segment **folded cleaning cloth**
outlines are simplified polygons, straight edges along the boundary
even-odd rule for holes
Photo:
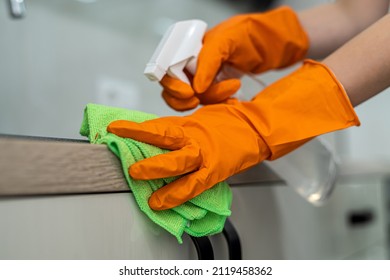
[[[118,120],[130,120],[136,122],[140,122],[158,117],[157,116],[137,111],[111,107],[95,104],[88,104],[85,109],[80,134],[88,137],[89,141],[94,144],[106,144],[111,151],[120,159],[122,166],[124,175],[139,207],[150,219],[176,237],[179,243],[182,244],[182,235],[185,232],[192,236],[198,237],[210,235],[218,233],[222,231],[227,217],[231,214],[230,208],[232,200],[232,196],[231,189],[225,181],[217,184],[210,189],[189,201],[179,206],[172,209],[160,211],[155,211],[150,208],[148,204],[148,200],[153,191],[178,178],[179,177],[145,181],[132,179],[128,173],[128,167],[137,161],[169,151],[147,144],[143,143],[127,138],[122,138],[106,131],[106,127],[113,121]]]

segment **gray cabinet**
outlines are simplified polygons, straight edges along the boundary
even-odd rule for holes
[[[3,156],[8,151],[8,156],[0,159],[0,259],[198,259],[197,251],[191,239],[185,235],[183,244],[178,244],[175,238],[149,220],[139,209],[123,180],[117,160],[102,146],[95,146],[80,142],[9,138],[0,138]],[[229,218],[239,235],[244,259],[330,259],[387,258],[386,247],[386,217],[384,208],[382,180],[378,176],[354,177],[341,177],[329,201],[320,207],[310,204],[261,165],[229,180],[233,193],[232,216]],[[84,179],[100,173],[92,166],[87,167],[83,159],[88,152],[104,159],[105,175],[115,181],[106,180],[106,185],[100,180]],[[221,233],[210,237],[216,259],[228,259],[227,243]],[[71,164],[85,168],[67,168],[67,172],[59,173],[68,162],[66,158],[72,159]],[[49,153],[39,153],[40,145],[46,149],[49,145],[58,145]],[[62,156],[65,148],[67,157],[60,162],[55,160],[56,156]],[[19,168],[30,164],[30,169]],[[49,167],[51,171],[49,175],[45,173]],[[101,168],[103,164],[94,162]],[[45,184],[42,177],[50,183]]]

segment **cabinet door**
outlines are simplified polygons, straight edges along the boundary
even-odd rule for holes
[[[179,245],[175,238],[149,220],[139,209],[130,193],[48,196],[24,198],[0,198],[0,259],[197,259],[197,252],[190,238],[185,235],[183,244]],[[385,258],[384,254],[368,254],[364,253],[385,243],[386,239],[384,214],[381,199],[381,182],[368,181],[366,182],[346,182],[338,184],[328,203],[321,207],[317,207],[308,203],[291,189],[283,185],[233,186],[233,200],[231,221],[239,234],[243,259],[333,259],[358,258],[364,255]],[[220,234],[210,237],[216,259],[227,259],[226,240]],[[360,221],[351,224],[351,215],[355,215]],[[368,210],[373,218],[364,220]]]
[[[383,204],[380,198],[381,194],[381,183],[372,179],[364,182],[348,182],[338,183],[328,202],[320,207],[308,203],[290,188],[282,185],[265,186],[243,186],[234,188],[232,215],[231,219],[240,235],[244,259],[338,259],[351,258],[354,253],[364,249],[376,243],[382,243],[386,240]],[[351,224],[351,214],[366,216],[368,212],[371,217],[363,218],[360,223]]]
[[[131,193],[119,193],[115,194],[74,195],[21,198],[0,198],[0,259],[197,259],[197,252],[189,236],[184,236],[184,242],[180,246],[174,237],[149,220],[139,209],[134,200]]]

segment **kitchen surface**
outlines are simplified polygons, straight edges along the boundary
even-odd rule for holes
[[[390,95],[383,93],[355,109],[363,125],[346,130],[330,133],[313,140],[312,145],[319,145],[317,141],[326,142],[325,157],[318,146],[303,146],[279,164],[262,163],[228,179],[233,196],[228,224],[233,228],[208,237],[206,244],[184,233],[182,245],[170,234],[147,218],[139,208],[127,186],[118,160],[104,147],[94,147],[79,133],[86,105],[90,103],[141,111],[160,116],[182,116],[191,112],[178,112],[168,107],[161,97],[161,85],[148,79],[142,74],[146,65],[168,27],[175,22],[188,19],[201,19],[211,27],[227,18],[239,13],[263,11],[286,3],[297,10],[328,1],[291,1],[168,0],[164,1],[152,0],[135,1],[117,0],[45,0],[23,1],[1,0],[0,5],[0,250],[0,260],[34,259],[149,260],[200,259],[205,250],[214,253],[202,257],[223,260],[234,258],[231,245],[239,246],[241,254],[236,257],[248,260],[388,260],[390,255],[390,131],[388,127]],[[321,205],[316,205],[288,179],[300,175],[329,184],[331,190]],[[257,79],[267,85],[295,69],[293,65],[286,69],[258,75]],[[244,81],[243,91],[256,94],[260,87],[252,81]],[[94,152],[102,161],[88,169],[88,159]],[[63,167],[55,165],[64,157],[62,166],[76,166],[57,176]],[[106,174],[110,175],[113,183],[103,183]],[[84,180],[88,176],[96,176],[102,180]],[[238,243],[230,238],[238,235]],[[99,173],[102,166],[108,173]]]

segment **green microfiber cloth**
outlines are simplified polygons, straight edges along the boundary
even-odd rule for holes
[[[140,122],[156,118],[158,116],[142,112],[94,104],[88,104],[84,111],[84,117],[80,130],[80,134],[88,137],[89,141],[94,144],[106,144],[109,149],[120,159],[122,166],[124,175],[139,207],[150,219],[176,237],[179,243],[182,244],[182,235],[185,232],[194,237],[198,237],[215,234],[222,231],[227,217],[231,214],[230,210],[232,199],[231,189],[226,182],[221,182],[189,201],[179,206],[172,209],[160,211],[155,211],[150,208],[148,204],[148,200],[152,192],[172,181],[179,177],[154,180],[149,180],[145,181],[132,179],[128,173],[129,166],[138,161],[159,154],[169,152],[148,144],[139,142],[132,139],[119,137],[106,131],[106,127],[113,121],[118,120],[130,120],[136,122]]]

